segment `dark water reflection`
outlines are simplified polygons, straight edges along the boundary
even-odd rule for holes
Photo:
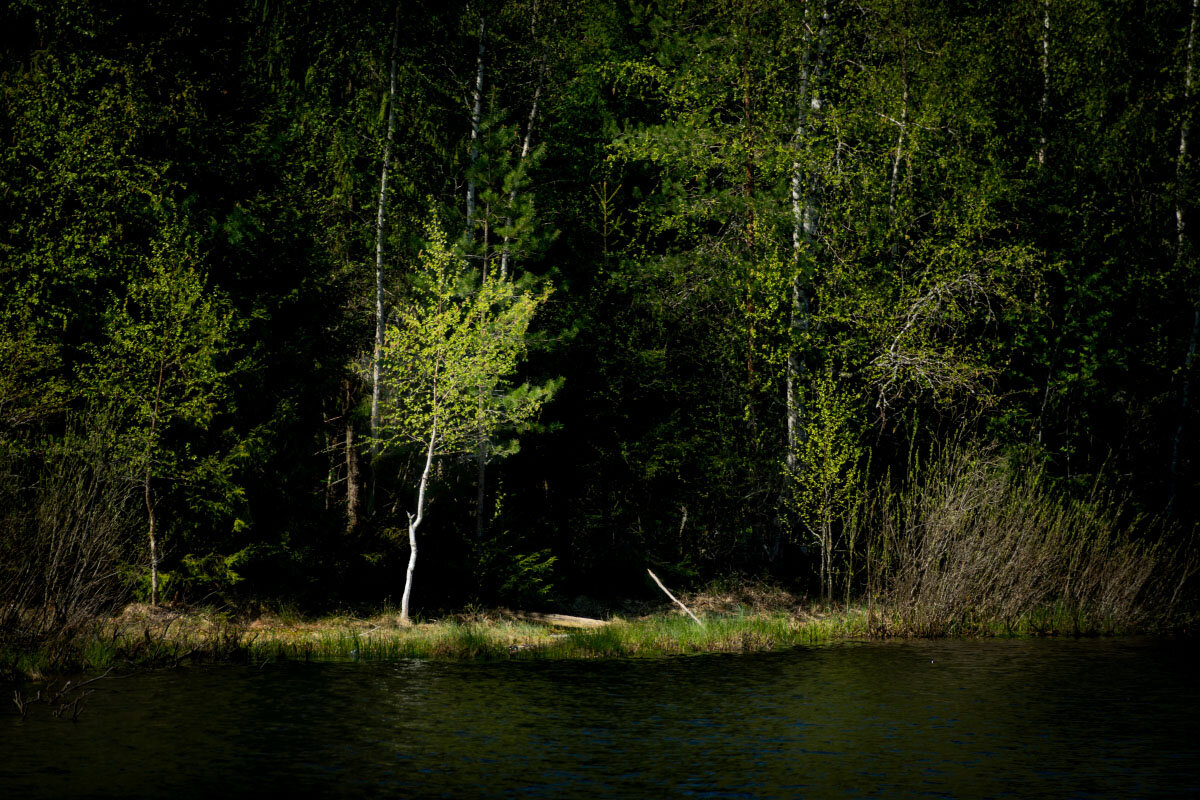
[[[0,717],[0,797],[99,796],[207,797],[285,794],[470,798],[481,796],[547,797],[1044,796],[1170,797],[1200,792],[1200,747],[1195,743],[1200,699],[1192,644],[1135,640],[1043,640],[858,643],[749,656],[711,656],[649,661],[468,664],[429,663],[269,665],[263,669],[224,667],[143,674],[103,684],[77,723],[51,718],[42,707],[20,721],[11,705]]]

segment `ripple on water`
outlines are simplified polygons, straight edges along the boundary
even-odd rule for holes
[[[751,655],[576,662],[273,664],[261,670],[236,667],[182,669],[106,681],[74,724],[35,709],[26,720],[0,715],[0,797],[223,797],[286,793],[340,796],[375,794],[422,797],[746,797],[844,794],[883,797],[936,795],[989,796],[1061,795],[1171,797],[1200,790],[1200,749],[1192,742],[1200,695],[1193,672],[1195,648],[1187,643],[1123,639],[1115,640],[1008,640],[853,643]]]

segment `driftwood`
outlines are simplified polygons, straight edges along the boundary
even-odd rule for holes
[[[608,624],[607,620],[566,615],[534,612],[515,612],[518,618],[560,627],[579,628],[589,628],[602,627]]]
[[[680,601],[665,587],[661,581],[652,571],[648,569],[649,575],[669,598],[687,613],[698,626],[704,628],[703,623]]]

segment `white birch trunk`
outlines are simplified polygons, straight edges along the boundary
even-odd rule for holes
[[[903,154],[903,149],[906,132],[909,94],[907,76],[905,73],[903,88],[901,113],[899,123],[899,130],[890,179],[889,202],[889,213],[895,226],[896,208],[896,201],[898,190],[899,175]]]
[[[1175,212],[1177,238],[1175,258],[1176,269],[1181,268],[1185,255],[1185,222],[1182,189],[1187,156],[1190,126],[1193,54],[1197,12],[1200,7],[1200,0],[1193,0],[1185,56],[1185,69],[1183,115],[1180,125],[1180,135],[1176,167]],[[1178,469],[1179,453],[1185,420],[1189,408],[1190,376],[1197,347],[1197,339],[1200,332],[1200,285],[1197,285],[1193,305],[1193,323],[1183,367],[1179,417],[1172,445],[1167,511],[1168,517],[1173,514],[1178,486]]]
[[[151,574],[151,606],[157,606],[159,598],[158,563],[159,563],[156,538],[156,518],[152,497],[149,471],[147,471],[144,482],[144,498],[148,514],[149,553]]]
[[[437,435],[437,425],[435,420],[431,431],[426,453],[426,459],[419,485],[417,504],[417,512],[414,518],[410,513],[408,530],[410,549],[410,555],[406,571],[406,579],[402,597],[400,623],[407,626],[410,622],[409,614],[411,593],[418,551],[416,535],[417,530],[423,519],[426,490],[431,469]]]
[[[159,561],[156,536],[156,519],[151,484],[152,475],[151,462],[153,451],[152,445],[156,437],[158,420],[162,403],[166,366],[161,359],[158,363],[155,393],[146,445],[144,453],[145,471],[143,478],[144,498],[148,516],[148,536],[151,577],[151,606],[157,606],[159,599],[159,580],[158,569]]]
[[[393,28],[388,104],[389,108],[388,123],[382,160],[380,188],[377,207],[376,226],[375,292],[376,324],[372,363],[371,444],[372,461],[378,454],[378,435],[380,392],[380,363],[384,333],[383,260],[384,223],[388,184],[391,148],[394,133],[399,21],[400,8],[398,3]]]
[[[473,230],[476,190],[473,168],[478,158],[481,121],[481,114],[484,80],[486,18],[481,17],[477,61],[477,68],[472,111],[470,140],[471,144],[466,199],[466,225],[465,238],[468,243],[473,242]]]
[[[805,370],[805,364],[799,353],[797,341],[809,325],[809,301],[803,285],[801,265],[805,250],[811,246],[816,234],[819,209],[817,203],[815,178],[810,177],[805,187],[805,168],[798,156],[794,161],[791,186],[794,274],[792,283],[790,325],[794,341],[789,349],[786,368],[787,450],[786,463],[789,474],[795,475],[799,466],[796,450],[805,442],[806,432],[803,423],[804,410],[799,395],[799,383]],[[801,63],[797,126],[795,137],[797,150],[804,148],[811,133],[810,117],[820,112],[821,102],[818,85],[823,73],[823,44],[828,22],[828,10],[823,4],[821,13],[819,43],[814,45],[811,29],[805,23],[804,50]],[[810,73],[810,63],[815,45],[817,49],[815,62]]]
[[[1039,145],[1037,155],[1039,170],[1044,167],[1047,145],[1046,128],[1049,104],[1050,84],[1049,68],[1050,0],[1043,0],[1043,11],[1040,62],[1043,80],[1043,90],[1039,107]],[[1036,442],[1041,445],[1043,438],[1046,410],[1051,393],[1053,383],[1055,364],[1062,335],[1057,335],[1054,356],[1049,367],[1036,424]]]
[[[909,86],[907,76],[907,59],[905,53],[902,57],[902,100],[900,117],[898,123],[897,143],[891,169],[889,193],[889,211],[890,225],[892,226],[890,252],[890,260],[894,267],[899,251],[899,234],[897,218],[897,203],[900,169],[903,158],[903,151],[907,130],[907,121],[909,101]]]
[[[1040,61],[1043,80],[1043,90],[1040,103],[1040,120],[1039,145],[1037,157],[1039,165],[1044,165],[1047,141],[1045,131],[1048,112],[1050,87],[1049,66],[1050,6],[1050,0],[1043,0],[1042,32]]]

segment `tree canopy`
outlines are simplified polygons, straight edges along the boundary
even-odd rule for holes
[[[55,484],[41,477],[86,430],[106,431],[116,450],[94,449],[140,487],[143,503],[118,505],[151,535],[122,545],[124,593],[171,601],[208,597],[320,607],[389,602],[416,550],[406,514],[430,506],[419,608],[643,590],[646,565],[677,583],[760,574],[818,591],[856,581],[852,520],[950,441],[969,441],[1026,465],[1063,496],[1088,497],[1098,484],[1127,499],[1128,513],[1170,521],[1145,537],[1186,537],[1200,515],[1195,353],[1200,323],[1200,271],[1195,258],[1195,2],[820,0],[375,2],[209,3],[14,0],[5,6],[0,36],[0,470],[9,479],[0,528],[20,547],[23,508]]]

